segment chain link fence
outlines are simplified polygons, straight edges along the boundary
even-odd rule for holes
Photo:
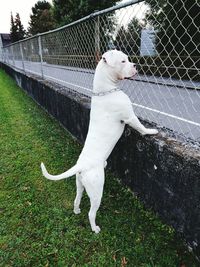
[[[139,0],[133,0],[120,3],[112,8],[97,12],[75,22],[58,29],[31,37],[3,48],[2,57],[3,62],[23,71],[37,75],[45,79],[53,81],[87,96],[91,97],[94,70],[102,54],[107,50],[116,48],[128,54],[130,61],[137,63],[138,75],[135,80],[128,79],[120,82],[120,86],[131,98],[136,115],[145,120],[156,123],[158,128],[167,128],[176,139],[186,140],[199,147],[200,141],[200,27],[199,15],[200,11],[199,0],[149,0],[145,1]]]

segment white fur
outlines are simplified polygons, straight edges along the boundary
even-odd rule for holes
[[[112,90],[116,89],[119,80],[136,75],[137,72],[134,64],[129,62],[127,56],[120,51],[112,50],[105,53],[97,66],[95,73],[93,85],[93,90],[95,94],[92,98],[91,103],[91,107],[89,128],[84,147],[75,166],[60,175],[50,175],[47,171],[43,163],[41,165],[43,175],[50,180],[58,180],[66,178],[76,174],[77,194],[74,203],[74,213],[76,214],[80,213],[80,203],[83,191],[85,189],[90,199],[91,206],[89,213],[89,219],[92,230],[96,233],[99,233],[100,229],[96,224],[95,220],[97,211],[100,205],[103,192],[104,180],[104,169],[107,159],[124,130],[125,124],[128,124],[143,135],[150,134],[156,134],[159,132],[154,129],[147,129],[142,125],[134,113],[131,102],[128,96],[120,90],[120,91],[109,92]],[[101,96],[97,96],[96,94],[104,92],[105,94]]]

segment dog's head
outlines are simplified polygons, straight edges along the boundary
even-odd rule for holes
[[[137,73],[137,71],[134,63],[132,63],[128,60],[128,56],[122,52],[117,50],[111,50],[106,52],[102,55],[102,59],[107,66],[112,70],[112,74],[114,72],[117,78],[117,79],[121,80],[125,78],[129,78],[136,75]]]

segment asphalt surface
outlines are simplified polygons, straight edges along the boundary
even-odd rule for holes
[[[183,81],[169,78],[161,78],[153,76],[144,76],[138,75],[135,80],[125,80],[119,83],[119,87],[128,94],[132,101],[134,110],[137,116],[148,121],[157,123],[161,127],[163,126],[173,131],[177,137],[180,135],[193,140],[200,142],[200,82]],[[43,63],[43,77],[48,80],[51,80],[64,86],[77,91],[90,97],[92,93],[92,85],[94,72],[93,70],[67,67]],[[21,69],[25,68],[26,71],[41,76],[42,73],[41,68],[41,64],[37,62],[24,62],[24,67],[21,61],[15,61],[14,66]],[[13,65],[13,61],[9,63]]]

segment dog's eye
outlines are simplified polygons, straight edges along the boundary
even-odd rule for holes
[[[120,62],[124,63],[127,62],[125,61],[127,60],[124,60]]]

